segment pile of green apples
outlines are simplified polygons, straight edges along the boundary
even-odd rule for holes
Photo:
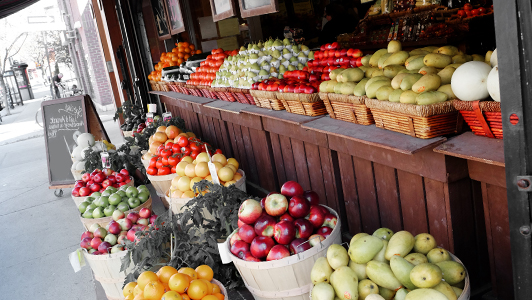
[[[319,258],[315,263],[311,271],[311,280],[314,285],[312,292],[312,300],[356,299],[363,300],[419,300],[423,299],[442,300],[455,300],[459,298],[465,285],[466,269],[462,264],[453,260],[449,252],[442,248],[437,247],[436,241],[432,235],[424,233],[413,236],[409,231],[402,231],[395,233],[391,230],[386,228],[380,228],[371,235],[364,233],[356,234],[350,242],[348,251],[342,245],[334,244],[328,248],[326,257]]]
[[[101,193],[97,192],[86,198],[78,207],[82,217],[89,219],[96,219],[106,217],[111,217],[115,211],[120,211],[124,213],[141,205],[150,199],[150,194],[148,189],[144,184],[137,187],[124,185],[119,188],[109,186]]]

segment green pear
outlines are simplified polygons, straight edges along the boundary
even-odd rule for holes
[[[383,246],[381,250],[374,256],[373,260],[389,264],[389,261],[385,259],[385,253],[388,243],[388,241],[384,240],[382,240]]]
[[[443,261],[447,261],[451,260],[451,258],[447,250],[446,250],[442,248],[434,248],[427,253],[427,258],[430,263],[438,263]]]
[[[379,293],[382,298],[386,300],[392,300],[395,295],[395,291],[390,289],[389,289],[379,286]]]
[[[457,300],[457,297],[453,289],[447,282],[443,281],[442,280],[439,284],[432,288],[444,294],[448,299],[449,300]]]
[[[340,93],[344,95],[353,95],[354,90],[356,86],[356,83],[354,82],[346,82],[342,84],[342,88],[340,89]]]
[[[322,282],[315,285],[312,290],[312,300],[334,300],[335,298],[335,293],[334,289],[330,284],[323,282]]]
[[[287,69],[289,70],[287,71],[295,71],[296,69],[296,67],[292,65],[289,65]]]
[[[338,244],[332,244],[327,250],[327,260],[330,266],[335,270],[343,266],[348,266],[349,261],[349,257],[346,249],[342,246]]]
[[[284,55],[285,54],[291,54],[290,50],[289,50],[285,48],[285,49],[282,50],[282,54]]]
[[[394,275],[389,265],[385,263],[374,261],[369,261],[367,264],[366,271],[368,278],[374,282],[381,287],[383,287],[394,291],[398,289],[402,286],[398,279]]]
[[[406,296],[408,293],[408,291],[404,288],[402,288],[398,290],[395,295],[394,300],[404,300]]]
[[[452,288],[455,293],[457,297],[461,297],[460,296],[462,293],[463,289],[456,287],[452,286]]]
[[[359,300],[365,300],[368,295],[373,294],[379,294],[379,287],[373,281],[366,279],[364,279],[359,282],[358,286]]]
[[[434,300],[447,300],[446,296],[440,292],[433,289],[427,288],[419,288],[421,289],[417,289],[410,292],[406,295],[405,300],[429,300],[427,299]]]
[[[389,241],[390,239],[394,234],[394,233],[391,229],[385,228],[380,228],[376,230],[375,231],[372,235],[376,237],[380,238],[384,240]]]
[[[403,257],[407,255],[413,248],[415,241],[414,237],[410,232],[406,231],[399,231],[392,236],[390,240],[385,254],[385,259],[390,260],[392,256],[397,255]]]
[[[429,251],[436,247],[437,244],[435,238],[431,235],[427,233],[422,233],[415,236],[415,238],[414,249],[413,247],[414,252],[419,253],[426,255]]]
[[[373,259],[374,256],[382,249],[384,245],[382,242],[382,240],[376,237],[367,235],[358,239],[353,242],[353,238],[350,244],[348,253],[350,257],[355,263],[362,264],[366,263]]]
[[[437,285],[442,279],[442,270],[437,265],[430,263],[423,263],[425,264],[420,264],[416,266],[411,270],[410,275],[410,280],[416,287],[421,288],[431,288]]]
[[[346,266],[342,266],[335,270],[330,276],[331,284],[335,291],[337,296],[341,299],[358,299],[358,280],[356,275],[354,271],[350,268]]]
[[[400,41],[394,40],[393,40],[389,42],[387,50],[388,50],[388,53],[394,53],[398,52],[402,50],[402,46]]]
[[[367,278],[366,269],[366,264],[358,264],[351,260],[350,259],[348,267],[349,266],[352,270],[354,270],[359,280],[365,279]]]
[[[428,263],[428,260],[426,256],[420,253],[411,253],[404,257],[408,262],[409,262],[414,265],[417,265],[423,263]]]
[[[281,52],[278,50],[274,50],[271,55],[273,57],[277,59],[280,57],[281,57]]]
[[[394,275],[405,287],[411,290],[415,289],[416,287],[410,279],[410,272],[415,266],[403,258],[399,256],[393,256],[390,261],[390,266]]]
[[[327,258],[325,257],[321,257],[316,260],[316,261],[311,271],[311,279],[312,283],[316,285],[317,284],[323,282],[329,283],[330,281],[330,275],[332,274],[333,270],[329,264]]]
[[[453,261],[443,261],[435,264],[442,270],[445,281],[451,285],[452,285],[456,284],[465,279],[466,273],[466,271],[463,265],[457,262]]]

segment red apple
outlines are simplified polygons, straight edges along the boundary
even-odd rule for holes
[[[86,186],[86,183],[85,182],[81,180],[77,180],[74,187],[76,188],[80,188]]]
[[[102,183],[101,185],[104,189],[108,187],[108,186],[112,186],[112,182],[108,179],[105,179]]]
[[[102,173],[98,173],[94,175],[92,179],[95,183],[101,183],[105,180],[106,176]]]
[[[262,208],[260,202],[256,200],[252,199],[246,199],[241,205],[239,209],[238,214],[239,220],[240,220],[245,223],[250,225],[256,222],[259,217],[261,216],[262,212]]]
[[[477,16],[480,15],[480,11],[477,9],[473,9],[472,8],[471,13],[473,16]]]
[[[242,227],[242,226],[246,224],[243,222],[239,219],[238,218],[237,225],[238,223],[238,228]]]
[[[109,224],[109,228],[108,229],[109,233],[117,235],[120,234],[121,230],[122,230],[120,224],[116,222],[114,222]]]
[[[88,250],[92,248],[91,244],[92,238],[88,237],[86,237],[82,239],[80,243],[80,247],[81,247]]]
[[[117,181],[117,182],[121,183],[125,181],[126,177],[123,175],[119,173],[118,172],[115,176],[115,177]]]
[[[93,233],[89,231],[85,231],[81,236],[81,240],[82,240],[87,237],[91,238],[91,240],[94,236]]]
[[[363,56],[363,52],[359,49],[354,49],[352,52],[352,57],[361,57]]]
[[[112,247],[112,245],[108,242],[103,241],[98,247],[98,252],[104,253],[108,253]]]
[[[267,256],[266,260],[269,261],[282,259],[290,256],[290,251],[284,246],[280,245],[276,245],[272,247]]]
[[[314,234],[310,236],[308,240],[311,247],[313,247],[317,245],[326,239],[326,238],[319,234]]]
[[[128,170],[126,169],[122,169],[121,171],[120,169],[120,174],[121,174],[129,178],[130,174]]]
[[[294,181],[286,181],[281,188],[281,194],[285,195],[287,197],[293,197],[299,195],[303,195],[304,191],[300,184]]]
[[[274,225],[274,237],[276,242],[283,245],[288,245],[293,239],[294,241],[296,231],[295,228],[294,224],[290,221],[282,221]]]
[[[90,180],[86,183],[86,187],[89,187],[95,183],[92,179]]]
[[[294,225],[296,229],[296,238],[305,238],[305,239],[309,237],[313,234],[313,230],[314,230],[312,223],[308,220],[304,219],[298,219],[294,221]]]
[[[116,222],[120,224],[122,230],[130,230],[133,225],[133,224],[129,219],[123,218],[124,219],[120,219]]]
[[[282,215],[279,219],[279,221],[294,221],[294,218],[288,213],[286,213]]]
[[[251,254],[251,252],[247,251],[249,252],[244,252],[243,255],[242,259],[246,261],[259,262],[261,262],[261,260],[255,257]]]
[[[309,218],[308,219],[312,224],[315,227],[313,228],[318,228],[322,226],[324,222],[325,218],[325,215],[321,209],[317,206],[312,206],[310,210]]]
[[[146,208],[142,208],[139,212],[139,215],[141,218],[145,218],[147,219],[151,216],[151,212],[152,213],[150,209]]]
[[[158,217],[157,215],[153,214],[152,214],[149,219],[149,223],[152,225],[153,225]]]
[[[259,218],[255,223],[254,227],[255,233],[259,236],[272,237],[274,234],[274,227],[276,223],[275,219],[271,216],[266,214],[259,217]]]
[[[114,221],[117,221],[121,219],[125,218],[125,216],[124,212],[121,211],[117,209],[113,212],[112,217]]]
[[[116,177],[113,175],[111,175],[106,178],[114,185],[117,181],[116,182]]]
[[[249,244],[251,243],[256,236],[256,233],[254,229],[251,225],[245,224],[243,226],[239,228],[238,232],[238,236],[245,242]]]
[[[457,14],[461,17],[463,18],[467,17],[467,14],[465,10],[458,10]]]
[[[260,202],[261,208],[264,209],[265,209],[265,206],[264,206],[266,198],[262,198]]]
[[[89,187],[92,192],[99,192],[101,189],[102,188],[100,184],[96,183],[93,184]]]
[[[96,255],[101,255],[102,253],[98,251],[94,250],[96,251],[93,252],[89,254]],[[95,249],[90,249],[93,250]]]
[[[144,226],[148,226],[149,224],[149,220],[145,218],[140,218],[137,220],[137,224],[144,225]]]
[[[93,234],[94,234],[94,237],[98,237],[99,238],[104,239],[107,234],[107,230],[105,228],[101,227],[99,227],[99,228],[95,230]]]
[[[261,236],[257,236],[252,242],[251,247],[250,245],[250,250],[253,256],[259,259],[266,257],[272,248],[275,244],[274,240],[270,237]]]
[[[128,240],[132,242],[134,242],[136,240],[136,236],[135,235],[138,230],[139,232],[139,229],[137,228],[130,228],[132,229],[128,230],[127,237]]]
[[[292,255],[295,254],[305,251],[311,248],[311,246],[308,240],[307,239],[299,238],[298,239],[294,239],[290,244],[290,252]]]
[[[118,236],[117,243],[120,244],[124,245],[125,243],[126,238],[127,240],[127,233],[126,231],[126,235],[122,235],[122,234]]]
[[[79,196],[84,197],[89,196],[91,193],[91,189],[87,187],[83,187],[79,189]]]
[[[238,241],[242,240],[239,235],[238,232],[236,232],[231,236],[230,240],[230,244],[231,246],[237,241]]]
[[[137,212],[130,212],[127,216],[126,218],[130,220],[133,223],[137,223],[137,221],[140,217],[139,213]]]
[[[284,195],[280,194],[274,194],[267,196],[267,197],[265,201],[265,209],[267,213],[271,216],[280,216],[286,212],[288,208],[288,201],[286,197]]]
[[[310,203],[302,196],[295,196],[290,199],[290,200],[288,209],[291,216],[295,218],[295,219],[302,218],[308,215],[310,211]]]
[[[319,195],[315,192],[311,190],[310,190],[303,192],[303,197],[306,198],[311,206],[314,205],[319,205]]]
[[[242,259],[243,259],[244,255],[245,252],[249,252],[250,250],[250,245],[247,243],[241,240],[237,240],[231,247],[230,250],[232,254]]]
[[[72,191],[72,196],[77,197],[79,197],[79,193],[80,187],[75,187]]]
[[[473,7],[471,3],[466,3],[464,6],[464,10],[469,11],[473,9]]]
[[[87,182],[90,180],[90,175],[89,173],[85,173],[83,174],[82,175],[82,181]]]
[[[114,171],[113,170],[108,168],[104,168],[102,171],[103,174],[107,177],[111,175]]]
[[[326,226],[331,228],[334,229],[337,223],[337,217],[330,213],[327,213],[324,218],[324,221],[323,226]]]
[[[318,234],[326,238],[332,233],[333,229],[329,227],[325,226],[321,227],[316,231],[316,234]]]
[[[94,249],[98,249],[99,245],[102,243],[102,239],[97,237],[96,237],[92,239],[90,243],[92,248]]]

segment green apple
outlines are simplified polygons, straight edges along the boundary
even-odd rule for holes
[[[141,203],[139,198],[135,197],[133,197],[128,199],[128,203],[130,208],[134,208],[138,207]]]
[[[105,189],[103,193],[102,191],[102,196],[107,196],[107,197],[111,195],[112,194],[111,191],[106,189],[106,191]]]
[[[111,194],[115,193],[119,190],[118,189],[112,186],[108,186],[106,189],[107,192],[107,190],[111,192]]]
[[[120,194],[120,197],[127,197],[127,196],[124,190],[119,190],[116,192],[119,196]],[[121,188],[125,186],[125,185],[121,187]]]
[[[150,196],[149,192],[145,191],[143,191],[139,193],[137,197],[141,202],[141,203],[145,203],[149,198]]]
[[[105,215],[103,211],[103,208],[99,207],[98,207],[96,208],[95,208],[92,214],[93,218],[97,219],[98,218],[103,218]]]
[[[139,192],[140,194],[141,190],[143,190],[149,191],[149,189],[144,185],[139,185],[137,188],[137,189]]]
[[[117,205],[122,201],[122,197],[117,193],[116,193],[109,196],[109,204],[117,206],[115,205]]]
[[[121,191],[124,191],[125,192],[129,186],[125,185],[123,185],[119,187],[120,192]]]
[[[92,213],[93,213],[93,209],[88,209],[83,213],[82,217],[83,215],[83,218],[91,219],[93,218]]]
[[[116,208],[116,206],[114,205],[110,205],[104,208],[104,213],[106,217],[112,216],[113,213]]]
[[[85,198],[85,201],[92,203],[95,199],[95,197],[91,196],[89,196]]]
[[[129,210],[130,208],[129,209],[129,204],[126,202],[121,202],[117,205],[117,209],[123,212],[125,212]]]
[[[134,197],[135,197],[139,194],[138,190],[134,187],[131,186],[126,189],[126,194],[129,198]]]
[[[95,202],[91,203],[87,206],[87,209],[92,209],[93,210],[97,207],[99,207],[94,203]]]
[[[86,210],[87,208],[90,204],[91,203],[85,201],[79,204],[81,205],[78,206],[78,210],[83,214]]]
[[[91,196],[95,198],[102,196],[101,195],[101,193],[99,192],[93,192]]]
[[[107,207],[109,204],[109,197],[105,196],[101,196],[99,199],[98,207],[99,206],[103,208]]]

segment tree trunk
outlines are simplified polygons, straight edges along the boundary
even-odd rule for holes
[[[4,99],[4,109],[6,110],[6,114],[4,115],[10,115],[10,111],[7,94],[8,93],[4,80],[3,74],[0,74],[0,89],[2,90]]]

